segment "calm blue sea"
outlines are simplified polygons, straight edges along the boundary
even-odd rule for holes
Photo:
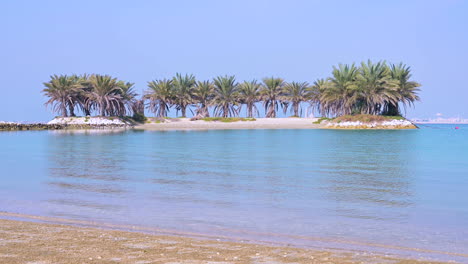
[[[158,131],[82,132],[58,131],[0,132],[0,211],[148,227],[264,241],[286,243],[301,246],[359,249],[371,248],[380,251],[463,261],[468,261],[468,125],[460,125],[457,131],[454,125],[424,125],[418,130],[380,130],[376,131],[330,130],[266,130]],[[453,256],[443,252],[466,255]]]

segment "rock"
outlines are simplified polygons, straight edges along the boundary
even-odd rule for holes
[[[325,124],[325,128],[332,128],[355,129],[407,129],[418,128],[414,124],[407,120],[403,119],[392,119],[392,120],[377,122],[371,122],[367,123],[359,121],[354,121],[336,122],[330,121]]]
[[[46,124],[51,124],[74,125],[122,125],[120,126],[130,125],[130,123],[125,121],[120,118],[116,117],[92,117],[86,116],[88,117],[59,117],[55,118]]]

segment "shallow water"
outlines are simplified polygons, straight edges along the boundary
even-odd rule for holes
[[[468,126],[459,124],[460,130],[455,130],[453,125],[424,125],[418,130],[390,130],[364,131],[342,130],[226,130],[204,131],[148,131],[80,132],[62,131],[0,132],[0,211],[141,226],[310,246],[361,249],[377,247],[380,251],[431,257],[444,260],[451,259],[468,262]],[[404,249],[413,248],[438,251],[430,253]],[[467,255],[455,257],[440,251]],[[383,248],[375,243],[393,246]]]

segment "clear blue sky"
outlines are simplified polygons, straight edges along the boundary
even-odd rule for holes
[[[158,78],[168,78],[178,72],[195,74],[198,79],[208,79],[217,75],[234,74],[241,80],[275,75],[290,80],[313,82],[317,78],[329,76],[333,65],[370,59],[375,60],[384,59],[391,62],[404,62],[412,67],[414,79],[423,84],[421,95],[422,101],[406,114],[410,117],[434,117],[437,112],[447,117],[460,115],[468,118],[468,1],[457,0],[423,1],[293,1],[239,0],[233,1],[45,1],[2,0],[0,4],[0,77],[1,81],[0,120],[31,121],[45,121],[55,115],[43,105],[46,99],[40,92],[51,74],[94,73],[110,74],[135,83],[139,93],[145,89],[147,81]]]

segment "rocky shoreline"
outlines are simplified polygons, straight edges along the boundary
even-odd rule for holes
[[[108,117],[57,117],[47,123],[31,123],[27,124],[14,122],[8,122],[0,121],[0,131],[11,131],[34,130],[52,130],[75,129],[103,129],[126,128],[132,127],[136,124],[130,121],[123,118],[115,117],[117,118]]]
[[[35,123],[31,124],[11,123],[0,123],[0,131],[11,131],[34,130],[52,130],[75,129],[104,129],[121,128],[130,127],[127,125],[90,125],[84,124],[78,125],[80,124],[71,125],[73,124],[53,124]]]
[[[345,115],[333,118],[322,117],[315,123],[322,125],[326,129],[418,129],[418,127],[412,122],[401,116],[390,116],[376,115],[358,114],[356,115]]]
[[[34,123],[28,124],[0,121],[0,131],[33,130],[55,130],[78,129],[102,129],[131,128],[147,130],[195,130],[200,129],[204,130],[217,129],[316,129],[320,128],[325,129],[417,129],[418,127],[410,121],[403,118],[396,119],[392,119],[380,117],[375,120],[352,120],[340,118],[331,119],[303,118],[259,118],[245,122],[241,121],[237,122],[193,120],[186,118],[156,119],[148,119],[145,124],[136,122],[129,117],[57,117],[47,123]]]
[[[410,121],[406,120],[399,120],[395,119],[393,120],[377,122],[373,122],[351,121],[339,122],[327,121],[323,122],[324,128],[337,129],[417,129],[418,127]]]

